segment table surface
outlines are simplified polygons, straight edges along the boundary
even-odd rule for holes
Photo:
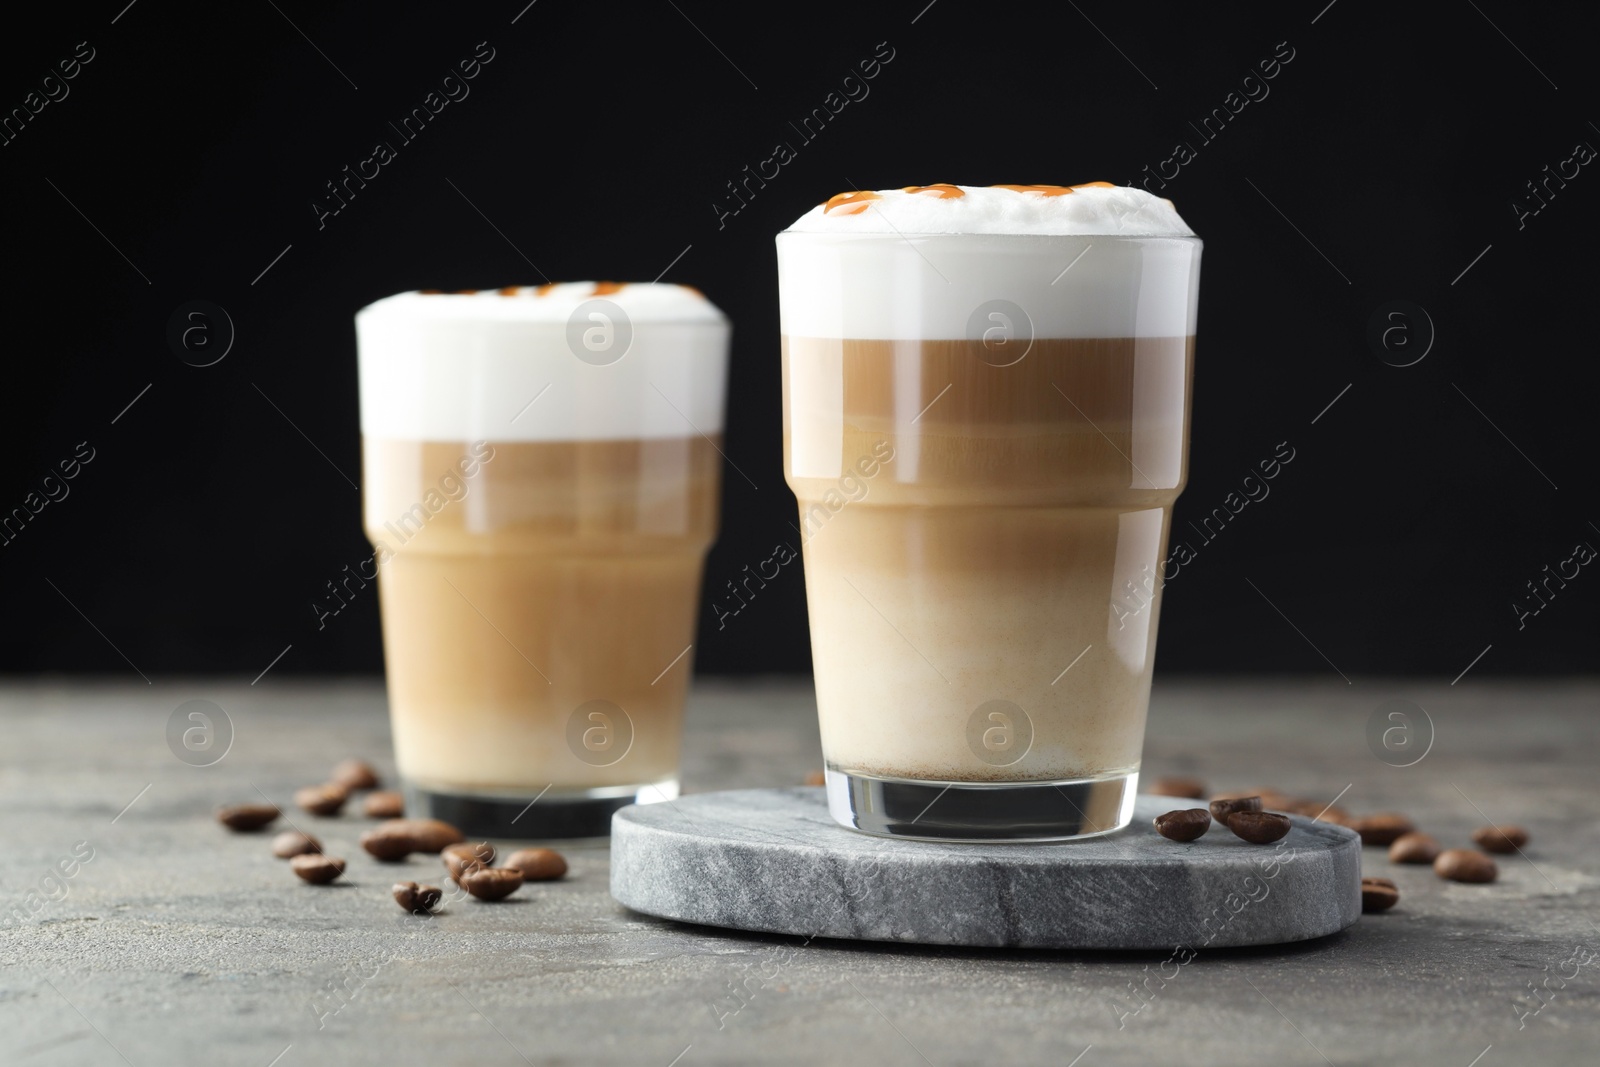
[[[440,883],[434,856],[380,868],[355,843],[366,819],[290,816],[352,862],[337,887],[301,885],[259,836],[226,834],[211,818],[216,805],[269,797],[287,808],[292,789],[321,780],[334,759],[354,754],[392,771],[382,689],[371,681],[247,686],[201,680],[138,687],[50,683],[0,685],[0,1049],[7,1064],[205,1063],[258,1066],[387,1061],[489,1064],[920,1063],[1190,1064],[1594,1064],[1600,1037],[1600,828],[1596,822],[1599,682],[1462,683],[1296,680],[1157,683],[1145,756],[1145,775],[1198,774],[1217,790],[1273,786],[1361,811],[1400,810],[1450,845],[1485,821],[1523,823],[1533,834],[1524,856],[1505,857],[1493,886],[1446,884],[1424,867],[1392,867],[1381,850],[1365,849],[1363,868],[1398,882],[1400,905],[1325,939],[1266,949],[1131,953],[971,950],[746,934],[648,919],[619,907],[607,893],[608,853],[602,843],[565,848],[572,873],[497,905],[461,903],[431,921],[408,919],[387,895],[397,876]],[[798,783],[819,761],[812,689],[799,681],[701,682],[690,697],[685,791]],[[164,735],[172,709],[192,698],[225,708],[236,732],[231,751],[214,767],[189,768],[170,753]],[[1390,699],[1425,708],[1434,736],[1425,758],[1410,767],[1391,767],[1369,748],[1367,720]]]

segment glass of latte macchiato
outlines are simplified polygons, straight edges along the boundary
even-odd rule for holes
[[[606,835],[614,809],[677,796],[680,741],[704,557],[717,530],[728,325],[722,313],[695,290],[677,285],[585,282],[450,293],[415,291],[380,300],[357,314],[363,453],[364,526],[375,550],[392,728],[409,815],[443,818],[474,836],[532,838]]]
[[[808,213],[778,237],[786,476],[798,501],[829,810],[845,826],[877,834],[938,840],[1061,840],[1110,832],[1128,824],[1137,787],[1170,514],[1186,476],[1190,385],[1201,244],[1166,201],[1134,188],[1090,186],[937,186],[841,194]]]

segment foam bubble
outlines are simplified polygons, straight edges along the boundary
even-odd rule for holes
[[[722,312],[694,289],[671,284],[580,282],[450,293],[406,292],[374,302],[356,314],[362,434],[369,437],[438,441],[550,441],[680,437],[722,430],[729,324]]]

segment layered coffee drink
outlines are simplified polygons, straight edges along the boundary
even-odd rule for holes
[[[365,529],[377,556],[389,699],[397,760],[412,812],[446,818],[473,834],[521,837],[604,834],[612,811],[625,803],[676,797],[681,732],[704,557],[716,533],[728,324],[698,291],[675,285],[590,282],[453,293],[411,292],[377,302],[359,313]]]
[[[1171,508],[1185,481],[1199,244],[1169,203],[1136,189],[1093,186],[930,187],[840,194],[779,235],[786,475],[799,503],[817,695],[831,811],[845,825],[878,833],[937,839],[1060,839],[1114,831],[1131,818],[1153,665],[1163,557]]]

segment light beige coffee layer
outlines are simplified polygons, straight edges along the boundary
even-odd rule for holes
[[[1137,770],[1155,648],[1159,577],[1172,505],[1184,483],[1193,337],[1038,340],[1020,362],[999,368],[981,344],[785,338],[785,468],[800,505],[815,672],[825,757],[838,769],[880,776],[959,781],[1096,778]],[[1032,739],[1024,756],[1000,766],[972,750],[972,714],[990,701],[1010,702],[1024,713]]]
[[[471,792],[519,791],[641,784],[675,777],[687,683],[704,555],[716,533],[720,463],[716,442],[698,437],[480,445],[366,438],[364,442],[367,535],[380,550],[379,584],[392,719],[400,773],[423,787]],[[624,713],[632,738],[625,752],[591,752],[583,759],[568,744],[571,715],[593,701],[606,701]],[[461,478],[458,460],[478,456],[472,477]]]

